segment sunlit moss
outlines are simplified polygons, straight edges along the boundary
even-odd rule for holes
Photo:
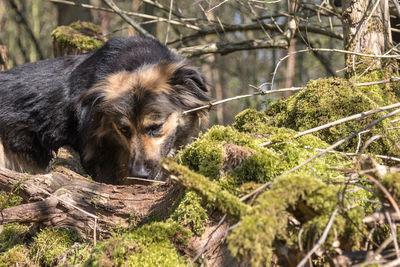
[[[68,26],[60,26],[55,29],[50,35],[56,40],[58,44],[65,48],[66,47],[70,47],[78,49],[82,53],[91,51],[100,48],[104,44],[104,40],[99,38],[101,35],[101,31],[100,26],[94,24],[89,22],[74,22]]]
[[[203,196],[208,203],[215,206],[222,211],[236,217],[247,213],[250,207],[239,201],[239,199],[227,191],[222,188],[215,182],[211,181],[204,176],[200,174],[196,173],[192,171],[186,167],[179,164],[170,159],[164,159],[162,162],[163,167],[169,172],[176,177],[183,186],[189,189],[193,190]]]
[[[316,240],[324,230],[334,209],[338,207],[337,187],[327,185],[317,178],[305,175],[290,175],[276,180],[270,189],[257,198],[255,204],[249,214],[242,217],[240,225],[236,227],[228,238],[230,252],[241,261],[250,262],[252,266],[268,266],[274,252],[274,240],[282,240],[289,247],[297,248],[298,244],[297,235],[298,230],[288,225],[289,214],[294,213],[301,222],[303,231],[301,243],[309,240]],[[361,209],[352,209],[343,215],[339,213],[334,222],[333,228],[323,246],[329,247],[335,239],[334,232],[339,240],[348,243],[345,245],[351,248],[358,245],[362,235],[358,230],[363,227],[360,219],[364,217]]]
[[[92,252],[91,257],[86,261],[85,266],[187,266],[188,260],[177,251],[174,244],[183,244],[191,237],[191,232],[182,227],[180,224],[171,220],[164,222],[156,222],[143,226],[132,232],[111,237],[109,240],[101,242],[96,246]]]
[[[204,232],[205,226],[205,221],[208,217],[207,210],[203,207],[202,203],[202,199],[199,195],[192,191],[187,191],[183,198],[180,202],[178,206],[171,215],[171,218],[175,221],[185,226],[189,226],[196,234],[200,235]]]
[[[11,192],[6,192],[2,191],[4,192],[0,192],[0,208],[7,208],[19,205],[22,203],[22,198],[19,196]]]
[[[0,234],[0,252],[6,251],[16,245],[24,243],[25,240],[26,242],[26,235],[27,237],[29,231],[29,227],[28,226],[16,223],[12,223],[4,225],[3,224],[3,229]]]
[[[389,87],[381,85],[358,87],[353,83],[348,80],[336,78],[330,78],[328,79],[320,79],[308,82],[306,89],[286,99],[274,103],[269,106],[266,111],[266,115],[270,118],[269,123],[274,126],[291,128],[298,131],[302,131],[335,121],[336,120],[382,106],[391,104],[397,101],[396,93]],[[333,143],[356,131],[361,129],[372,121],[385,115],[382,111],[381,113],[369,116],[361,120],[354,120],[313,133],[328,143]],[[363,143],[374,135],[379,134],[385,136],[369,145],[369,151],[376,153],[390,154],[394,154],[392,142],[388,139],[398,140],[399,134],[395,131],[387,130],[393,126],[388,119],[373,127],[372,131],[361,134]],[[348,151],[354,152],[358,143],[358,138],[354,138],[341,146],[340,149]],[[375,72],[359,80],[361,82],[370,81],[380,77],[379,73]]]
[[[18,246],[15,246],[9,250],[0,254],[0,267],[19,266],[30,266],[34,267],[38,265],[33,262],[28,256],[29,255],[29,251],[25,246],[21,245],[16,245]]]
[[[49,227],[44,229],[35,237],[33,242],[31,246],[30,255],[33,257],[37,257],[38,261],[42,265],[49,266],[53,266],[57,264],[66,254],[74,243],[78,238],[76,234],[70,230],[65,228],[57,228]]]

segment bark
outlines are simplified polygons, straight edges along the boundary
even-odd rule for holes
[[[96,232],[96,236],[107,237],[110,230],[117,225],[126,226],[145,223],[149,215],[154,215],[163,218],[168,215],[168,209],[179,194],[181,190],[178,186],[171,183],[156,185],[132,185],[120,186],[98,183],[83,177],[60,166],[56,171],[43,175],[34,175],[19,173],[2,168],[0,168],[0,190],[10,191],[17,188],[17,192],[27,203],[17,206],[3,209],[0,215],[0,225],[14,222],[23,223],[38,222],[56,227],[69,227],[85,238],[92,238],[94,229]]]
[[[6,46],[4,45],[0,45],[0,71],[3,71],[9,68],[8,59],[8,51]]]
[[[91,13],[89,9],[66,5],[64,4],[58,3],[56,4],[58,13],[57,11],[58,16],[57,17],[57,21],[58,25],[68,25],[73,22],[78,21],[85,21],[90,22],[92,21],[92,17]],[[76,3],[81,4],[90,4],[88,0],[75,0]]]
[[[391,36],[389,16],[388,0],[377,1],[361,0],[357,1],[351,0],[343,0],[343,10],[342,19],[345,45],[345,49],[349,51],[382,55],[390,49],[391,40]],[[365,59],[351,55],[346,55],[347,76],[354,75],[354,72],[358,70],[353,66],[358,62]],[[381,59],[373,60],[374,65],[370,70],[384,68]],[[376,9],[374,5],[378,2]]]

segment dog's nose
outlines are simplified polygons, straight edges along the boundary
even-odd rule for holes
[[[149,172],[146,168],[144,164],[140,162],[135,162],[131,170],[131,175],[134,177],[143,178],[147,178],[149,176]]]

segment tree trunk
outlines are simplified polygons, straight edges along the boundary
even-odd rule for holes
[[[353,1],[355,0],[343,0],[343,8],[342,19],[345,42],[345,49],[352,52],[382,55],[390,49],[391,41],[391,34],[389,16],[389,9],[388,0],[377,1],[363,0]],[[373,59],[347,54],[345,58],[346,62],[347,71],[346,73],[348,77],[352,76],[367,69],[372,70],[380,69],[385,67],[385,63],[380,59]]]
[[[89,9],[76,7],[74,6],[57,3],[57,9],[58,13],[57,20],[58,25],[68,25],[76,21],[83,21],[90,22],[92,21],[92,17],[91,13]],[[75,2],[79,4],[90,4],[89,0],[76,0],[73,2]]]
[[[0,45],[0,71],[3,71],[8,69],[9,68],[8,59],[8,51],[6,46],[4,45]]]

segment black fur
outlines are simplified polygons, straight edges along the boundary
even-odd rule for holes
[[[55,152],[62,146],[70,146],[83,156],[88,142],[92,142],[90,133],[96,125],[97,116],[95,111],[96,101],[102,102],[94,96],[85,96],[88,90],[94,85],[112,74],[124,71],[134,71],[144,65],[179,62],[184,61],[182,57],[172,52],[166,47],[154,39],[141,37],[116,37],[107,42],[103,47],[96,51],[84,55],[68,56],[26,64],[0,73],[0,138],[6,151],[13,153],[25,161],[44,169],[47,167]],[[196,98],[205,103],[210,100],[205,93],[207,90],[204,79],[198,71],[183,66],[175,72],[170,82],[174,89],[168,96],[169,103],[165,109],[179,109],[183,110],[199,106],[199,102],[192,104],[186,101],[192,97]],[[105,175],[112,176],[107,178],[107,182],[113,182],[118,175],[117,166],[112,166],[112,159],[118,146],[115,141],[106,138],[99,143],[91,144],[99,147],[98,154],[91,162],[83,162],[83,165],[95,179],[103,181]],[[146,104],[128,100],[118,104],[125,105],[134,112]],[[148,95],[145,99],[152,102],[152,96]],[[162,102],[161,98],[157,100]]]

